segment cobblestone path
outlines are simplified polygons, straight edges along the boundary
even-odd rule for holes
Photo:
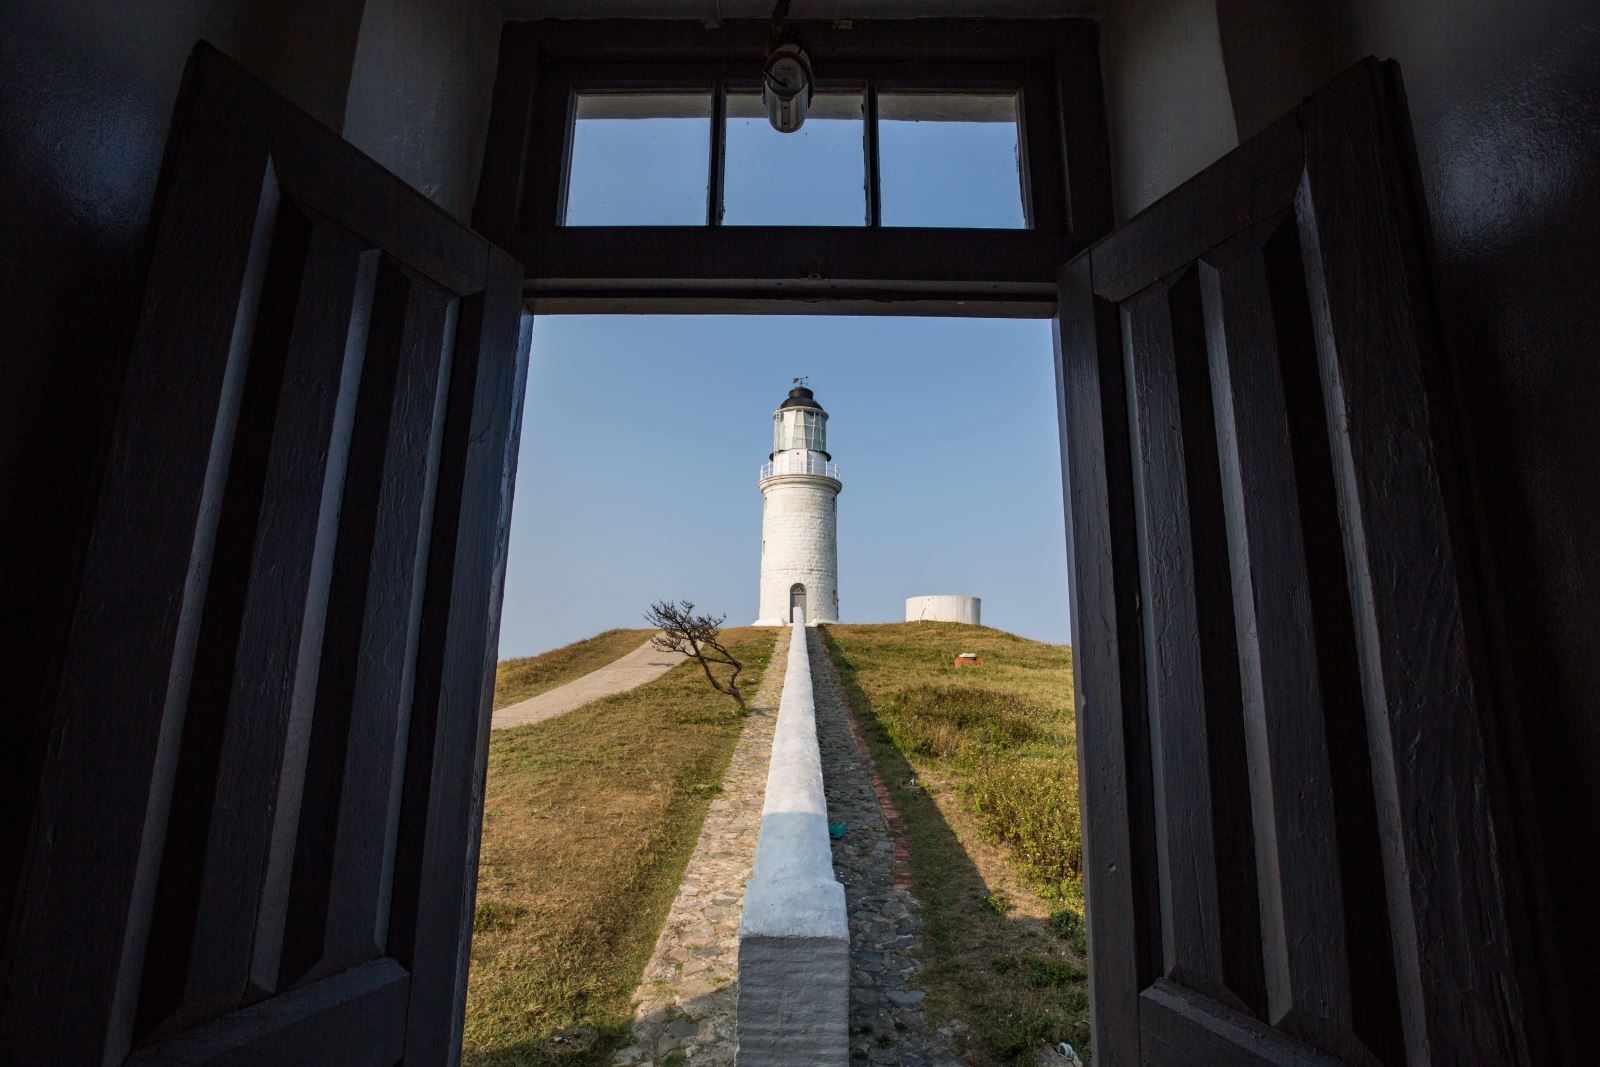
[[[847,695],[819,636],[810,649],[819,738],[830,821],[847,823],[844,837],[833,842],[834,875],[845,887],[851,937],[850,1039],[852,1064],[897,1064],[906,1067],[958,1067],[962,1063],[941,1035],[929,1031],[921,1006],[924,993],[914,987],[919,965],[912,956],[920,926],[918,903],[911,893],[907,857],[890,826],[886,792],[852,727]]]
[[[738,929],[745,884],[752,870],[790,632],[780,628],[765,677],[750,704],[750,713],[732,756],[718,796],[712,803],[677,895],[638,988],[632,1044],[615,1055],[614,1063],[650,1065],[678,1050],[691,1064],[730,1067],[734,1062]]]

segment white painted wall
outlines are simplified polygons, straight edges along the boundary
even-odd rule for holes
[[[345,107],[343,133],[351,142],[461,220],[469,220],[484,149],[502,22],[498,5],[491,0],[366,0]]]
[[[846,1067],[848,1060],[849,933],[844,889],[834,876],[809,657],[810,630],[803,626],[793,628],[769,767],[761,824],[752,874],[746,888],[740,924],[736,1063],[742,1067]]]
[[[981,624],[981,598],[962,595],[925,595],[906,598],[905,620],[909,622],[920,621],[934,621],[964,623],[975,625]]]
[[[1102,62],[1111,145],[1117,219],[1126,220],[1231,150],[1239,143],[1214,0],[1118,0],[1107,5],[1102,24]]]
[[[806,588],[806,615],[809,622],[838,622],[837,497],[841,484],[835,479],[817,475],[778,475],[763,480],[763,534],[760,589],[760,614],[755,626],[788,624],[791,587],[798,582]]]

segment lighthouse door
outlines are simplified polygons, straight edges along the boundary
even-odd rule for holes
[[[804,584],[796,583],[790,589],[790,622],[794,625],[804,625],[806,620],[806,594]]]

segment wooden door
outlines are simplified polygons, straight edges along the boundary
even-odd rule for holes
[[[1492,821],[1482,688],[1474,678],[1462,561],[1447,502],[1448,420],[1403,108],[1393,67],[1368,61],[1072,261],[1060,274],[1059,379],[1069,512],[1096,1064],[1512,1063],[1529,1060],[1524,1012],[1509,947],[1503,828]]]
[[[525,354],[518,265],[204,44],[187,67],[160,185],[151,269],[78,596],[35,823],[22,862],[19,905],[3,967],[0,1059],[35,1063],[445,1064],[458,1053],[491,691]]]

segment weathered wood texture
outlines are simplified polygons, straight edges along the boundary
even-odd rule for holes
[[[203,44],[187,70],[161,185],[151,272],[74,618],[37,812],[20,865],[20,907],[0,976],[0,1047],[33,1063],[446,1063],[458,1050],[498,616],[525,350],[517,264]]]
[[[1427,303],[1422,218],[1406,167],[1404,119],[1394,67],[1367,61],[1076,259],[1060,273],[1059,386],[1069,510],[1096,1059],[1097,1064],[1528,1063],[1535,1059],[1507,918],[1514,904],[1499,873],[1507,858],[1484,741],[1487,718],[1444,485],[1436,326]]]

